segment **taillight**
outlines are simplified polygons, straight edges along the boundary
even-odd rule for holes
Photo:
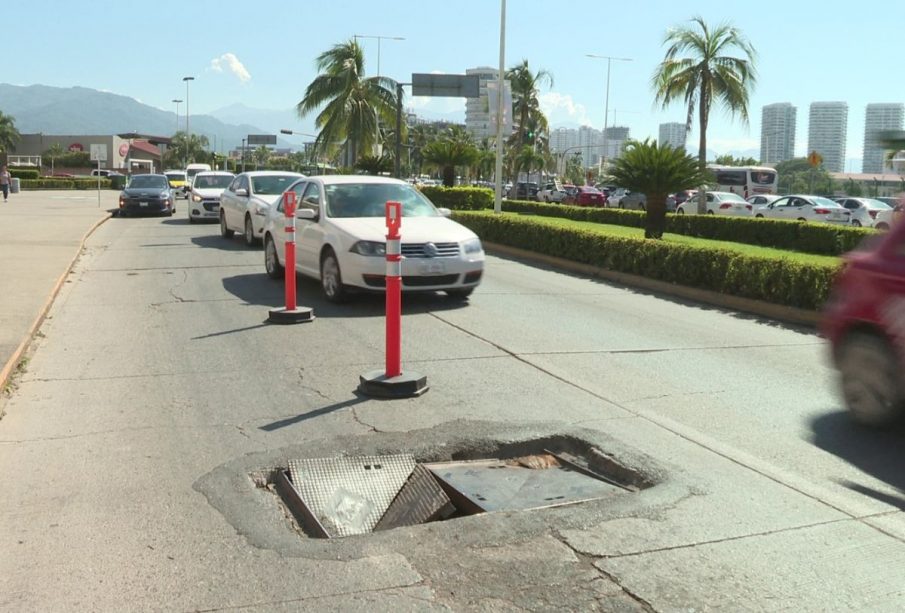
[[[831,213],[829,209],[821,208],[815,208],[814,211],[815,214],[823,215]]]
[[[870,209],[869,214],[872,219],[875,219],[878,213],[879,212],[875,210],[871,210]]]
[[[747,204],[745,208],[750,211],[753,210],[753,206],[751,204]]]
[[[729,203],[722,203],[719,208],[722,209],[728,209],[732,207],[733,206]]]

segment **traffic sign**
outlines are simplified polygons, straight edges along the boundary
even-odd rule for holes
[[[277,139],[276,135],[271,135],[267,134],[259,135],[249,134],[247,138],[248,145],[274,145],[277,143]]]
[[[107,162],[107,149],[106,145],[102,144],[90,144],[90,161],[96,161]]]
[[[808,162],[811,166],[816,168],[818,166],[822,163],[823,159],[821,155],[815,151],[811,151],[807,158]]]
[[[448,97],[479,97],[479,79],[477,75],[439,74],[429,73],[412,73],[412,96]]]

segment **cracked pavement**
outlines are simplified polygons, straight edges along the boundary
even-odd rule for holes
[[[215,225],[192,225],[180,219],[111,219],[95,234],[44,324],[0,420],[0,609],[19,610],[552,610],[893,610],[905,607],[905,591],[898,570],[905,563],[901,437],[854,429],[842,413],[822,341],[812,333],[491,256],[485,281],[466,307],[437,296],[406,296],[402,362],[427,374],[431,390],[419,399],[375,401],[356,394],[359,374],[383,364],[383,299],[368,295],[341,306],[324,303],[314,282],[299,279],[299,303],[314,307],[317,321],[299,326],[267,326],[267,311],[282,301],[282,285],[265,278],[261,251],[219,237]],[[602,500],[525,512],[500,512],[326,542],[301,536],[262,478],[292,458],[408,451],[420,459],[446,458],[554,435],[585,441],[646,475],[652,487]]]

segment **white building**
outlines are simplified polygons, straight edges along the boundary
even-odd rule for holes
[[[794,158],[797,108],[790,103],[785,102],[767,105],[762,108],[761,136],[760,149],[760,162],[767,164],[773,164]]]
[[[490,67],[479,67],[466,69],[466,75],[477,75],[479,79],[479,98],[466,98],[466,112],[465,117],[466,129],[477,141],[489,137],[495,137],[495,129],[491,121],[491,113],[488,107],[487,82],[498,80],[498,69]]]
[[[685,150],[687,133],[686,124],[677,122],[671,122],[667,123],[663,123],[659,125],[659,136],[658,143],[661,145],[668,145],[674,148]]]
[[[876,140],[876,134],[881,131],[888,130],[902,130],[905,113],[905,105],[898,103],[874,103],[866,105],[865,120],[864,147],[863,152],[862,173],[883,173],[890,165],[886,163],[886,148]]]
[[[823,157],[823,168],[829,172],[842,172],[844,168],[846,145],[848,104],[844,102],[815,102],[810,104],[808,152],[815,151]]]

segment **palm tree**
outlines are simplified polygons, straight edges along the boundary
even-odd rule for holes
[[[393,171],[394,163],[393,157],[385,153],[380,156],[360,156],[356,162],[355,168],[369,175],[379,175],[383,173],[389,173]]]
[[[645,238],[662,239],[665,224],[666,200],[670,193],[700,184],[706,180],[706,171],[702,171],[697,161],[682,149],[676,149],[666,144],[660,145],[647,139],[643,142],[629,141],[620,157],[615,160],[610,168],[610,181],[633,191],[645,194],[646,204]]]
[[[15,126],[13,117],[9,115],[5,115],[0,111],[0,151],[8,152],[19,140],[21,136]]]
[[[53,176],[55,169],[55,158],[60,157],[64,153],[64,149],[60,143],[55,142],[48,148],[44,155],[50,157],[51,163],[51,176]]]
[[[748,123],[748,103],[750,91],[756,83],[755,50],[739,30],[725,23],[712,28],[699,16],[692,19],[693,26],[669,29],[663,43],[669,45],[664,59],[651,78],[655,96],[664,109],[675,100],[682,98],[687,107],[686,131],[690,129],[696,107],[700,133],[698,160],[702,171],[706,168],[706,136],[710,111],[714,101],[721,103],[730,113],[739,115],[744,123]],[[740,51],[742,57],[728,54],[735,50]],[[699,204],[699,212],[703,212],[703,199]],[[689,57],[678,57],[687,52]]]
[[[164,157],[165,164],[171,167],[182,167],[183,163],[203,162],[209,159],[209,154],[207,150],[209,146],[209,141],[207,137],[203,135],[195,134],[188,135],[183,131],[179,131],[172,137],[170,145]]]
[[[253,153],[253,158],[255,162],[256,171],[260,167],[266,165],[271,155],[270,151],[266,145],[260,145]]]
[[[456,167],[467,167],[472,165],[478,154],[477,148],[469,141],[456,140],[449,138],[443,138],[427,145],[422,151],[423,159],[429,166],[437,168],[441,171],[444,186],[451,187],[455,186]]]
[[[546,119],[541,110],[538,97],[539,87],[545,83],[551,88],[553,84],[553,75],[548,71],[542,69],[535,73],[530,70],[527,59],[523,59],[521,63],[510,69],[506,72],[506,78],[510,80],[513,100],[513,114],[517,119],[518,127],[510,142],[519,146],[523,144],[530,144],[527,135],[529,131],[529,119],[534,118],[541,124],[535,126],[546,132]]]
[[[299,117],[304,117],[316,109],[321,109],[315,120],[319,131],[316,143],[319,151],[338,142],[347,142],[351,163],[355,162],[362,151],[370,151],[371,147],[379,142],[378,133],[378,121],[384,125],[393,125],[395,120],[396,82],[386,77],[364,77],[364,53],[355,39],[336,45],[319,55],[315,63],[320,74],[308,85],[303,99],[296,106]]]

